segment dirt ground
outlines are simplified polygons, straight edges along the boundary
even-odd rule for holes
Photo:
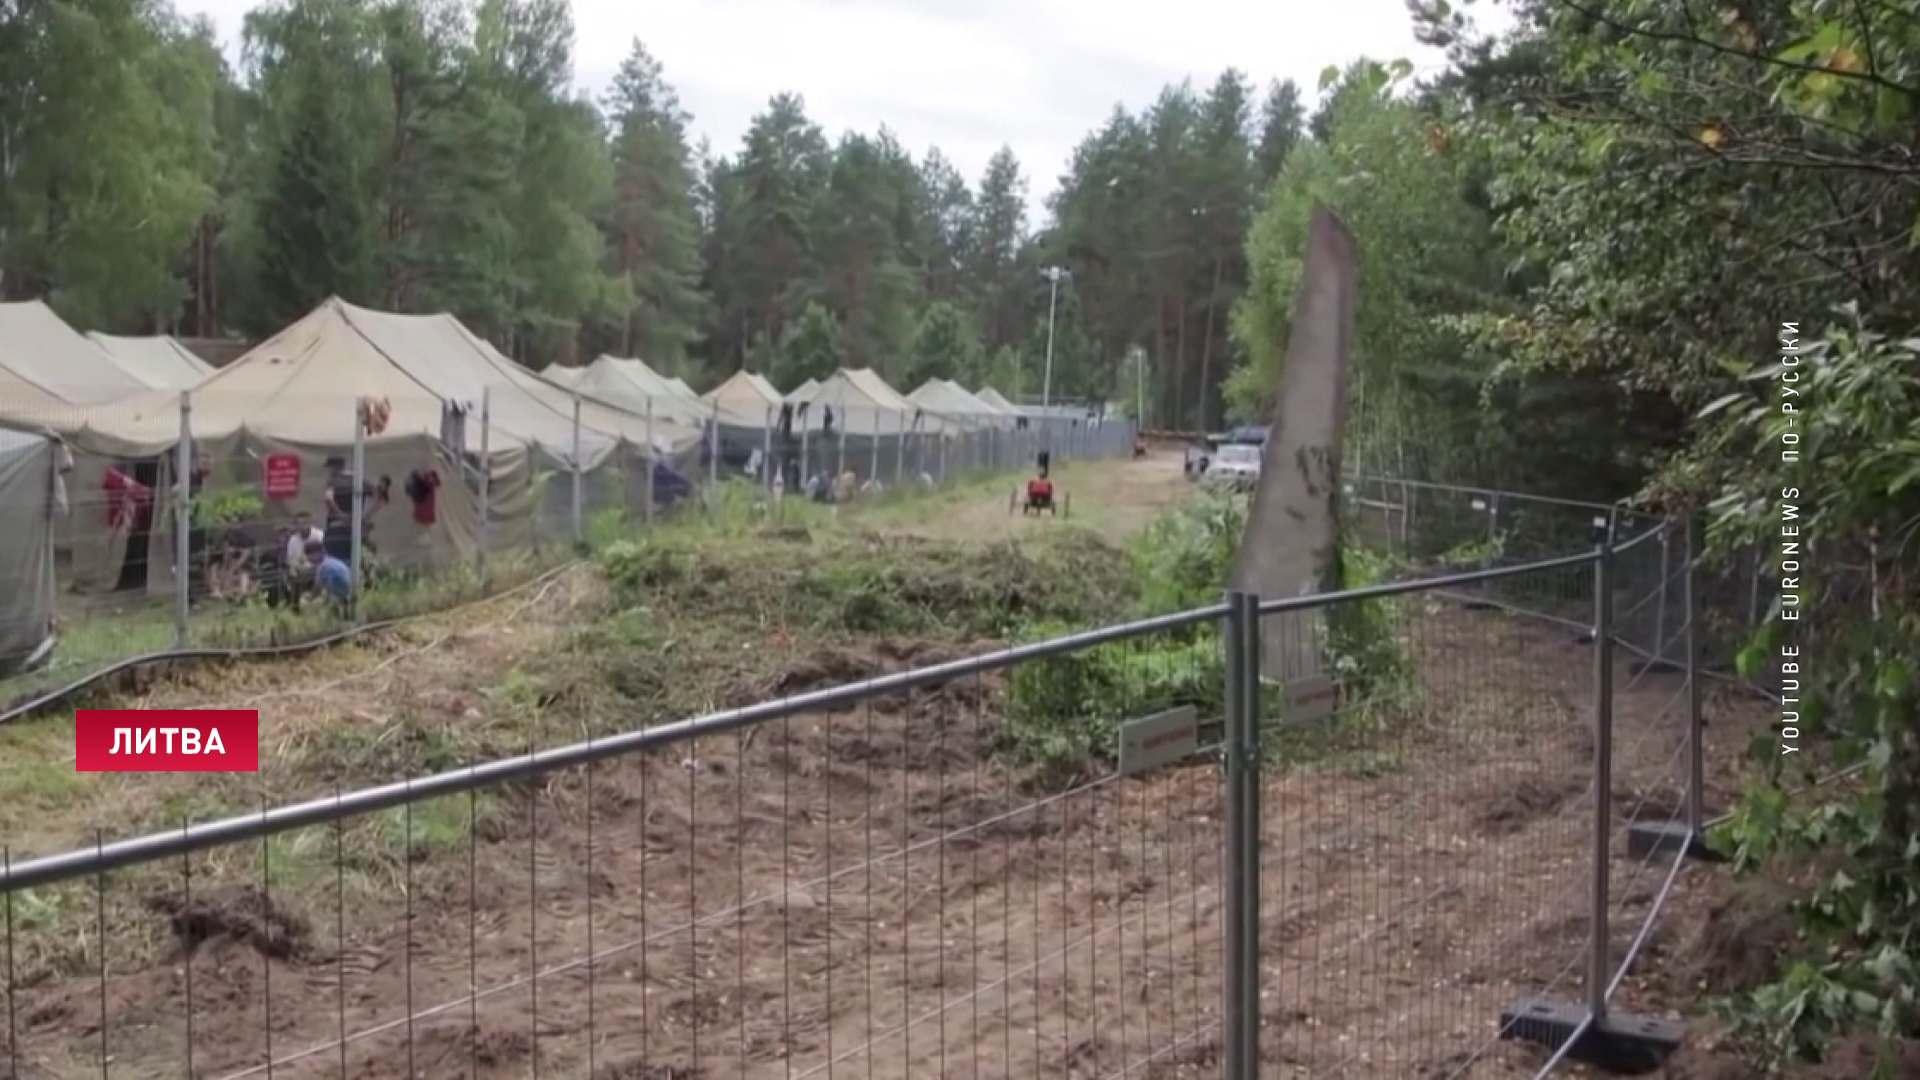
[[[1064,517],[1030,516],[1012,511],[1012,501],[1025,480],[1010,480],[1003,495],[952,502],[929,513],[918,507],[912,517],[887,522],[890,530],[939,538],[965,536],[987,541],[1019,536],[1064,520],[1120,539],[1131,536],[1194,491],[1184,480],[1181,453],[1159,450],[1143,460],[1120,463],[1064,463],[1055,469],[1056,496]]]
[[[1216,1075],[1223,842],[1218,767],[1203,763],[1037,796],[990,753],[1006,676],[994,672],[828,714],[808,714],[417,809],[397,824],[414,842],[399,866],[344,860],[338,829],[298,832],[265,852],[257,886],[212,871],[223,852],[112,879],[109,889],[136,891],[175,946],[160,962],[115,965],[109,941],[104,976],[39,975],[10,996],[7,1055],[19,1080],[100,1075],[103,1045],[114,1076],[276,1077],[655,1080],[836,1075],[994,1078]],[[1499,1009],[1533,989],[1576,993],[1590,818],[1583,810],[1592,767],[1582,718],[1592,654],[1562,631],[1418,597],[1398,607],[1396,633],[1417,677],[1419,708],[1378,729],[1369,702],[1344,708],[1345,741],[1281,732],[1263,789],[1265,1074],[1282,1077],[1527,1077],[1540,1056],[1490,1042]],[[1674,777],[1673,676],[1635,677],[1623,664],[1616,681],[1616,814],[1665,815]],[[1137,527],[1183,495],[1177,455],[1062,472],[1078,516],[1099,513],[1102,531]],[[882,640],[859,650],[816,649],[789,671],[781,692],[801,693],[943,658],[919,642]],[[457,637],[385,659],[380,678],[403,680],[414,663],[450,665],[483,679],[542,630],[522,611],[515,640]],[[1042,528],[982,499],[919,526],[946,535]],[[1660,882],[1619,851],[1614,864],[1623,923]],[[1715,697],[1716,732],[1746,723],[1738,701]],[[345,903],[380,879],[379,906]],[[426,705],[458,718],[457,693]]]

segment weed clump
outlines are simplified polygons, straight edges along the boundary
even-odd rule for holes
[[[1193,706],[1205,724],[1224,716],[1225,652],[1219,623],[1209,622],[1120,643],[1108,644],[1022,665],[1013,672],[1008,687],[1008,721],[1001,748],[1054,782],[1068,782],[1114,760],[1120,723],[1166,709]],[[1246,522],[1246,502],[1220,495],[1189,504],[1160,517],[1142,533],[1129,552],[1130,588],[1125,607],[1135,617],[1152,617],[1216,604],[1226,588]],[[1319,642],[1324,667],[1353,708],[1343,710],[1336,727],[1352,718],[1370,730],[1407,698],[1403,691],[1410,672],[1399,637],[1402,602],[1391,597],[1335,603],[1323,609]],[[1349,546],[1340,562],[1342,587],[1350,589],[1383,583],[1391,571],[1387,563],[1364,549]],[[1292,732],[1270,747],[1288,758],[1318,755],[1329,744],[1328,732]],[[1085,623],[1034,620],[1022,628],[1021,638],[1031,641],[1058,638],[1089,626]],[[1278,715],[1278,691],[1265,688],[1258,713],[1268,720]]]

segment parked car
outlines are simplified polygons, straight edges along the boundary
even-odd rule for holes
[[[1221,446],[1207,466],[1203,479],[1209,486],[1241,490],[1251,489],[1258,481],[1261,470],[1262,447],[1254,444],[1234,443]]]

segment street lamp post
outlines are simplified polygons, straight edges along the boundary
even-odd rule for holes
[[[1049,266],[1042,270],[1042,274],[1050,283],[1050,293],[1043,381],[1043,410],[1050,405],[1051,376],[1054,346],[1055,319],[1059,286],[1062,281],[1071,279],[1070,271],[1057,266]]]

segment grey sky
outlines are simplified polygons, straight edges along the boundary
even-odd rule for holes
[[[694,117],[695,131],[724,153],[736,148],[752,116],[778,91],[797,91],[829,134],[887,126],[917,154],[935,145],[975,181],[1001,144],[1011,145],[1030,180],[1030,203],[1037,211],[1063,171],[1076,142],[1102,122],[1117,102],[1134,109],[1149,103],[1164,84],[1191,77],[1201,89],[1227,67],[1238,67],[1260,87],[1271,79],[1292,77],[1311,98],[1321,69],[1363,56],[1384,60],[1406,57],[1422,71],[1438,67],[1439,57],[1415,44],[1402,0],[1289,0],[1262,4],[1236,0],[1182,0],[1175,4],[1114,5],[1106,0],[622,0],[575,0],[577,78],[585,89],[603,89],[636,36],[656,55]],[[248,0],[181,0],[184,11],[210,14],[224,37],[237,37]]]

